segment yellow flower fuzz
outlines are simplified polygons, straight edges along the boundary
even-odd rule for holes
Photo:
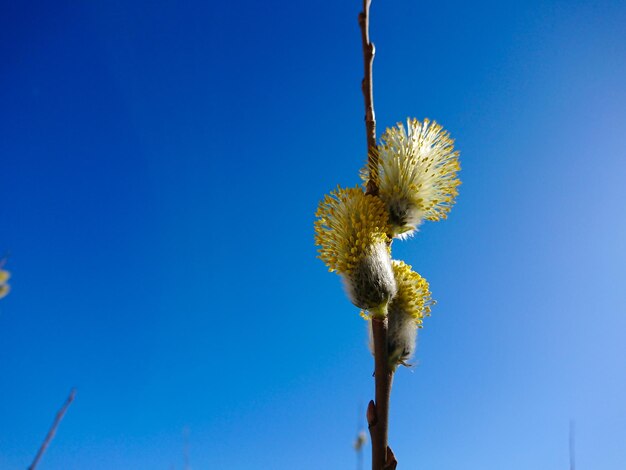
[[[379,196],[386,203],[395,235],[400,235],[412,232],[424,219],[434,221],[445,219],[455,201],[460,183],[457,174],[460,169],[459,152],[454,150],[454,142],[447,131],[434,121],[425,120],[421,122],[416,119],[408,119],[406,129],[401,122],[395,127],[387,129],[381,138],[381,143],[378,147],[378,165],[361,174],[364,179],[368,174],[375,176],[379,189]]]
[[[390,311],[404,314],[410,316],[415,322],[418,327],[421,327],[424,317],[430,316],[431,308],[435,302],[432,300],[428,282],[408,265],[402,261],[393,260],[392,264],[398,290],[389,307]]]
[[[376,244],[387,242],[390,229],[388,222],[388,215],[384,203],[377,197],[370,195],[366,195],[360,187],[344,189],[339,187],[324,198],[320,203],[316,212],[315,231],[315,242],[319,247],[319,258],[328,266],[330,271],[349,276],[363,257],[367,256]]]

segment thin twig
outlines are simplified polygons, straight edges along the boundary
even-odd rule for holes
[[[76,394],[76,390],[72,389],[67,399],[61,408],[58,412],[52,425],[36,456],[34,460],[28,469],[29,470],[34,470],[44,454],[55,435],[57,429],[64,416],[74,399]]]
[[[375,401],[370,401],[367,412],[367,417],[372,445],[372,470],[380,470],[395,469],[397,464],[395,457],[388,444],[389,408],[391,389],[393,378],[393,372],[389,366],[387,343],[387,318],[381,318],[373,317],[372,323],[375,363]]]
[[[367,417],[372,445],[372,470],[391,470],[396,468],[397,462],[393,453],[388,445],[388,425],[390,396],[393,374],[388,361],[387,337],[388,325],[386,318],[372,318],[372,325],[375,362],[375,401],[370,401],[367,412]],[[371,0],[363,0],[363,10],[359,15],[359,22],[361,33],[364,64],[364,77],[362,83],[362,89],[365,107],[365,122],[367,143],[369,176],[366,190],[367,194],[378,195],[378,155],[376,141],[376,125],[373,94],[373,62],[375,55],[375,45],[370,41],[369,30],[369,15]]]
[[[364,59],[364,77],[362,81],[362,90],[364,98],[365,108],[365,121],[367,144],[369,176],[367,187],[367,194],[378,195],[378,190],[377,184],[378,172],[377,166],[378,162],[376,139],[376,125],[373,94],[373,62],[375,55],[375,45],[370,41],[369,32],[369,13],[371,0],[363,0],[363,10],[359,15],[359,23],[361,31],[363,55]]]

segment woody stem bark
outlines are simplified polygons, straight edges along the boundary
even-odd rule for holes
[[[397,462],[393,453],[388,445],[389,406],[393,372],[389,366],[387,342],[388,323],[386,317],[381,318],[373,317],[372,323],[375,363],[375,401],[370,401],[367,411],[367,417],[372,446],[372,470],[391,470],[396,468]],[[363,0],[363,10],[359,15],[359,22],[361,33],[364,62],[364,77],[362,83],[362,89],[365,107],[365,123],[367,143],[369,176],[366,193],[378,196],[378,157],[376,141],[376,125],[373,95],[373,62],[375,54],[375,48],[369,37],[369,13],[371,0]]]
[[[370,41],[369,34],[369,11],[372,0],[363,0],[363,10],[359,15],[359,23],[361,31],[362,45],[364,61],[364,77],[362,81],[362,90],[364,98],[365,108],[365,122],[367,143],[368,159],[368,165],[370,173],[367,188],[367,194],[378,195],[377,178],[378,174],[377,165],[378,162],[376,140],[376,125],[373,95],[373,62],[375,54],[375,45]]]
[[[387,318],[376,318],[372,320],[372,326],[375,361],[375,401],[370,401],[367,412],[367,417],[372,446],[372,470],[380,470],[395,469],[397,463],[388,443],[389,406],[391,389],[393,378],[393,373],[389,366],[387,343]]]

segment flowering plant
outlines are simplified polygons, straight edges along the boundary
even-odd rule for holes
[[[360,309],[362,316],[368,320],[371,338],[370,344],[375,361],[376,400],[369,403],[367,415],[372,443],[372,470],[394,469],[398,463],[387,444],[389,399],[393,374],[399,365],[407,366],[416,349],[417,332],[434,304],[427,281],[402,260],[392,260],[391,251],[393,239],[405,239],[414,234],[424,220],[437,221],[447,217],[458,193],[459,152],[454,149],[454,142],[442,126],[433,121],[408,119],[406,127],[401,123],[385,131],[377,144],[372,85],[373,44],[369,41],[369,9],[371,0],[364,0],[364,8],[358,19],[361,27],[365,69],[363,84],[368,161],[361,173],[364,187],[338,188],[325,197],[318,206],[315,224],[315,242],[319,247],[319,256],[329,269],[342,277],[346,292],[352,303]]]

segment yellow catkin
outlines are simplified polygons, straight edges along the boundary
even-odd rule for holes
[[[401,221],[407,226],[394,226],[394,234],[413,230],[424,220],[435,221],[445,219],[455,201],[460,183],[457,174],[460,169],[459,152],[454,150],[454,141],[441,125],[427,119],[421,122],[416,119],[408,119],[406,128],[401,122],[396,127],[388,128],[382,136],[377,151],[378,156],[376,169],[366,167],[360,174],[365,181],[370,173],[376,175],[380,198],[387,204],[393,219],[394,209],[402,208]]]
[[[339,187],[324,197],[320,203],[316,212],[315,231],[315,242],[319,247],[319,257],[328,266],[330,271],[349,276],[360,259],[367,255],[374,245],[388,240],[387,234],[390,230],[388,223],[388,215],[384,203],[377,197],[365,194],[360,187],[344,189]]]
[[[402,312],[412,317],[418,326],[421,327],[424,317],[430,316],[431,308],[435,302],[432,300],[428,282],[421,276],[413,270],[411,266],[401,261],[393,260],[392,263],[398,289],[390,307],[399,312]]]

